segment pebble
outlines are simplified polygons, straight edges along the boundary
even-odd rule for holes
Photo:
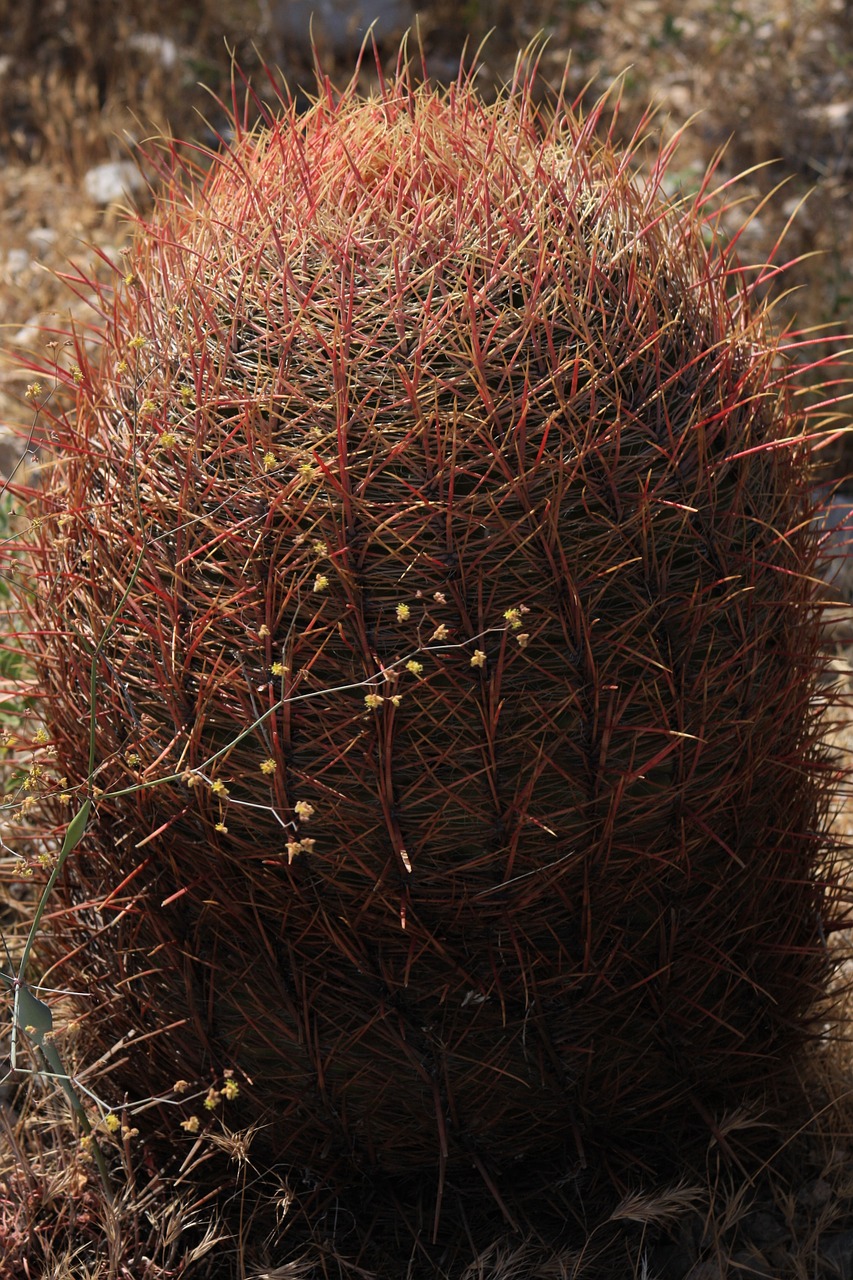
[[[44,322],[41,317],[32,317],[15,333],[11,340],[14,345],[23,348],[32,349],[38,346],[44,332],[43,328]]]
[[[127,47],[141,53],[157,62],[166,70],[172,69],[177,65],[179,51],[176,42],[170,38],[149,32],[139,32],[131,35],[125,42]]]
[[[27,239],[35,253],[39,254],[44,254],[51,248],[58,238],[58,232],[53,228],[45,226],[39,226],[30,229],[27,233]]]
[[[98,204],[107,205],[117,201],[126,200],[143,189],[145,184],[142,175],[134,164],[128,161],[102,163],[87,170],[83,180],[84,190],[89,198]]]
[[[15,247],[7,252],[3,267],[3,273],[10,281],[14,281],[25,271],[29,268],[31,261],[29,251]]]

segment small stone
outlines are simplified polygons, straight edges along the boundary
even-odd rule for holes
[[[58,238],[58,234],[55,229],[48,227],[33,227],[27,233],[27,238],[34,252],[38,254],[43,254],[49,250]]]
[[[13,248],[7,252],[3,268],[3,273],[12,282],[31,266],[31,258],[28,251],[20,248]]]
[[[176,66],[178,59],[178,46],[171,38],[150,32],[139,32],[131,35],[126,41],[126,47],[140,53],[158,63],[166,70],[171,70]]]
[[[807,109],[804,114],[811,119],[830,130],[846,131],[853,123],[853,100],[821,104]]]
[[[40,345],[44,335],[44,329],[42,319],[36,316],[29,319],[14,335],[11,340],[14,345],[28,349],[35,349]]]
[[[96,203],[104,205],[123,200],[141,191],[144,186],[142,175],[134,164],[128,161],[102,163],[88,170],[84,177],[83,184],[87,196]]]

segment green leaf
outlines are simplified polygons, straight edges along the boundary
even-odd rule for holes
[[[67,828],[59,856],[60,865],[65,858],[76,846],[82,838],[85,832],[91,807],[91,800],[87,799],[81,808],[73,817]]]
[[[33,995],[26,984],[17,986],[15,999],[16,1009],[16,1020],[19,1026],[25,1029],[29,1027],[33,1028],[35,1034],[29,1033],[41,1046],[41,1040],[44,1034],[53,1031],[53,1022],[52,1013],[48,1005]]]

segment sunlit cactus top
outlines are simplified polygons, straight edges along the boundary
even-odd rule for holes
[[[476,1168],[490,1184],[513,1162],[563,1148],[573,1169],[602,1141],[629,1151],[668,1120],[668,1133],[764,1089],[802,1033],[825,976],[819,871],[826,854],[826,774],[814,697],[819,639],[803,428],[754,287],[716,237],[707,188],[685,205],[661,196],[668,151],[641,181],[636,154],[605,139],[600,106],[583,121],[560,103],[539,112],[525,77],[490,106],[463,80],[446,92],[412,85],[404,68],[370,99],[326,86],[302,115],[289,100],[263,129],[242,131],[187,181],[180,161],[151,220],[140,228],[114,293],[100,291],[102,345],[90,359],[80,343],[74,409],[55,418],[58,461],[42,497],[43,525],[37,621],[52,733],[71,786],[87,777],[89,654],[139,565],[99,661],[96,737],[98,816],[67,890],[77,900],[126,882],[136,904],[88,953],[88,971],[116,995],[108,1029],[172,1027],[148,1040],[150,1092],[224,1066],[239,1072],[243,1104],[294,1162],[363,1169]],[[167,776],[172,780],[119,796],[110,793]]]

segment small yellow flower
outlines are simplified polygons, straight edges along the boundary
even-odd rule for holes
[[[130,752],[126,757],[126,762],[129,767],[136,768],[142,764],[141,758],[137,752]]]
[[[220,1098],[216,1089],[211,1087],[208,1092],[203,1104],[205,1108],[211,1111],[215,1109],[219,1104]]]
[[[274,774],[277,768],[277,762],[272,758],[265,758],[260,764],[259,768],[262,773],[267,776]]]
[[[400,707],[402,699],[402,695],[397,694],[391,696],[389,700],[395,708]]]
[[[325,555],[327,551],[326,544],[320,540],[316,540],[312,543],[312,547],[315,553],[319,555]]]
[[[188,1081],[182,1078],[176,1081],[173,1086],[173,1092],[179,1095],[181,1095],[189,1090],[190,1086]]]
[[[404,622],[408,620],[410,616],[410,605],[403,603],[397,605],[396,610],[397,622]]]
[[[270,630],[266,624],[262,624],[258,631],[258,635],[260,639],[266,639],[271,635]]]
[[[137,275],[131,271],[124,275],[124,282],[127,286],[131,286],[135,284],[137,280]]]
[[[33,790],[37,789],[39,780],[43,775],[43,770],[40,765],[34,764],[31,768],[23,784],[25,790]]]
[[[449,636],[449,630],[445,624],[440,624],[436,629],[431,638],[432,641],[439,640],[439,641],[444,640]]]
[[[161,448],[173,448],[178,442],[178,437],[174,432],[166,431],[161,434],[158,443]]]
[[[186,386],[182,386],[179,393],[181,400],[185,406],[193,399],[193,388]]]
[[[239,1094],[239,1085],[234,1079],[227,1079],[221,1091],[221,1095],[228,1101],[234,1100]]]
[[[324,574],[320,574],[316,576],[313,586],[313,593],[319,593],[325,591],[329,586],[329,578]]]
[[[44,728],[39,728],[34,735],[34,742],[39,745],[45,745],[49,740],[49,736],[47,732]]]
[[[72,367],[72,374],[73,380],[76,385],[80,385],[82,383],[84,375],[82,370],[78,363]]]
[[[186,1131],[187,1133],[194,1134],[198,1132],[200,1125],[199,1117],[197,1115],[193,1115],[180,1123],[180,1127]]]
[[[509,608],[504,613],[504,617],[510,625],[513,630],[518,630],[521,626],[521,611],[517,608]]]
[[[138,334],[129,340],[128,346],[133,350],[140,350],[147,345],[147,339],[143,336]]]
[[[215,825],[215,832],[222,834],[228,834],[228,829],[224,823],[220,822]]]
[[[116,1114],[111,1112],[104,1117],[104,1124],[110,1133],[116,1133],[119,1129],[121,1127],[119,1118]]]
[[[31,400],[36,398],[41,395],[43,389],[41,383],[37,381],[27,385],[26,394],[26,398]]]
[[[218,796],[223,797],[227,796],[229,793],[227,788],[221,780],[216,780],[211,785],[211,789],[212,793]]]
[[[279,677],[283,676],[287,668],[279,661],[271,663],[271,672],[274,676]]]
[[[423,664],[414,660],[412,660],[406,663],[406,668],[413,676],[420,677],[422,674],[424,669]]]
[[[306,801],[298,801],[294,807],[294,811],[298,819],[302,822],[309,822],[315,813],[315,809],[313,805]]]
[[[473,667],[482,668],[485,664],[487,656],[485,652],[479,649],[474,652],[469,663]]]
[[[384,697],[375,693],[371,693],[365,696],[364,700],[366,707],[370,710],[375,710],[382,706],[384,702]]]
[[[117,367],[117,373],[122,374],[126,372],[128,367],[126,361],[122,360],[118,362]]]
[[[311,462],[305,462],[299,466],[298,473],[300,477],[306,480],[312,480],[316,475],[317,469]]]
[[[277,464],[276,455],[269,451],[264,454],[262,460],[265,471],[269,471],[275,468]]]

